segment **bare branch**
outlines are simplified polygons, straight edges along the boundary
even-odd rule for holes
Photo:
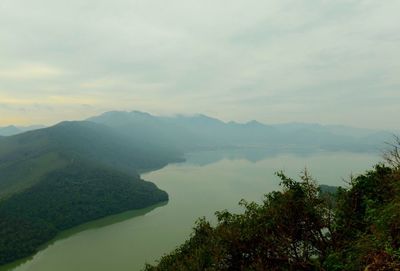
[[[399,169],[400,167],[400,137],[396,135],[393,135],[393,143],[387,142],[386,143],[387,146],[389,146],[389,150],[388,148],[383,154],[383,157],[386,162],[391,166],[394,168]]]

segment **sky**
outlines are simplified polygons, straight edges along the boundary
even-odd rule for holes
[[[359,127],[386,129],[398,129],[400,108],[400,0],[292,0],[107,0],[0,0],[0,125],[53,124],[63,120],[83,119],[110,110],[141,110],[157,115],[189,114],[202,113],[225,120],[246,121],[255,119],[265,123],[302,122],[349,125]]]

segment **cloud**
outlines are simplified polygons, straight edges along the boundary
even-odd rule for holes
[[[19,66],[11,68],[6,68],[0,69],[0,79],[5,80],[14,80],[35,79],[46,78],[58,76],[61,74],[61,71],[56,68],[41,64],[24,64]]]
[[[398,11],[400,4],[398,0],[376,1],[346,0],[328,1],[301,0],[297,1],[285,0],[266,1],[260,0],[203,0],[145,0],[88,0],[82,1],[40,0],[34,1],[2,0],[0,6],[0,103],[8,103],[2,97],[7,96],[9,104],[15,100],[54,106],[61,113],[53,115],[53,121],[110,109],[136,109],[160,113],[204,113],[227,119],[243,120],[256,119],[266,122],[297,121],[346,124],[359,126],[392,128],[396,118],[386,112],[393,112],[392,104],[400,103],[400,64]],[[75,104],[90,104],[91,110],[78,107],[72,116],[67,107]],[[36,112],[38,120],[44,114]],[[14,112],[3,111],[11,116]],[[357,117],[360,111],[365,116]]]
[[[0,95],[1,104],[6,105],[14,106],[25,105],[32,105],[30,106],[38,105],[48,105],[46,106],[52,105],[56,106],[69,105],[77,105],[79,104],[92,105],[97,103],[96,100],[87,97],[69,96],[50,96],[46,97],[28,98],[30,99],[24,98],[15,98],[11,96]]]

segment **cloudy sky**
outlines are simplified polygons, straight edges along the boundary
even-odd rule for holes
[[[399,124],[400,102],[400,0],[394,0],[292,0],[92,0],[0,0],[0,125],[41,123],[50,124],[66,119],[80,119],[110,110],[140,110],[160,115],[203,113],[226,120],[245,121],[255,119],[267,123],[290,122],[316,122],[324,124],[342,124],[364,127],[397,129]]]

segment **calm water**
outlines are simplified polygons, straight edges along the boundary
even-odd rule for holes
[[[111,270],[126,271],[142,270],[145,262],[151,263],[162,255],[172,250],[187,238],[196,219],[202,215],[212,220],[214,211],[224,209],[238,212],[242,210],[236,204],[242,198],[249,200],[260,201],[264,193],[279,189],[279,180],[274,176],[274,172],[283,169],[288,175],[296,177],[305,166],[321,184],[344,185],[343,179],[347,179],[351,173],[356,174],[364,171],[380,160],[379,156],[374,154],[362,154],[338,152],[332,153],[321,152],[317,153],[279,153],[260,151],[232,151],[228,152],[212,151],[187,155],[187,162],[170,165],[160,170],[145,174],[143,178],[153,182],[170,194],[170,202],[142,210],[129,212],[92,222],[64,232],[34,256],[1,268],[0,271],[10,270],[21,271],[107,271]]]

